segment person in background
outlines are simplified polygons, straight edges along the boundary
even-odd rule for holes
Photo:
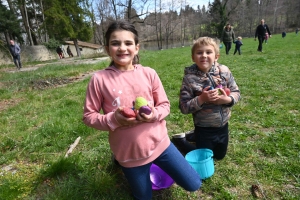
[[[121,166],[123,172],[131,188],[134,199],[149,200],[152,196],[152,187],[150,177],[150,168],[153,162],[167,173],[178,185],[189,191],[195,191],[199,189],[201,185],[201,180],[198,174],[170,141],[168,134],[165,118],[170,114],[170,104],[160,79],[155,70],[149,67],[145,67],[139,64],[139,48],[138,33],[133,24],[126,21],[113,21],[109,26],[105,35],[105,48],[112,61],[106,69],[100,70],[93,75],[87,87],[86,96],[84,106],[83,121],[86,125],[102,131],[108,131],[110,147],[116,159]],[[147,100],[148,105],[151,109],[151,113],[147,115],[136,110],[136,117],[127,118],[121,114],[125,107],[132,108],[134,99],[141,96]]]
[[[257,37],[259,42],[259,43],[257,51],[262,52],[262,46],[265,39],[265,35],[267,31],[268,34],[270,39],[272,37],[271,34],[271,33],[267,24],[266,25],[264,19],[262,19],[260,25],[257,26],[255,34],[255,40],[254,38],[255,42]]]
[[[193,117],[195,141],[196,145],[194,149],[206,148],[212,150],[214,155],[214,159],[220,160],[224,158],[227,152],[229,137],[229,133],[228,122],[231,116],[231,108],[240,100],[240,91],[232,74],[228,67],[217,62],[220,55],[219,52],[219,40],[208,37],[201,37],[192,45],[192,59],[195,63],[190,66],[185,68],[182,83],[180,90],[179,107],[183,114],[192,114]],[[192,144],[186,141],[186,137],[184,133],[173,135],[172,140],[177,147],[185,154],[192,150]]]
[[[296,35],[297,35],[299,31],[299,27],[298,29],[297,27],[295,33],[296,31]]]
[[[241,55],[241,46],[243,45],[242,41],[242,37],[240,36],[236,38],[238,39],[235,41],[234,40],[235,46],[234,54],[235,56],[236,52],[240,53],[238,54]]]
[[[282,33],[282,38],[285,38],[286,36],[286,32],[284,30]]]
[[[10,43],[9,50],[13,58],[14,63],[18,71],[19,70],[22,68],[22,65],[20,57],[21,49],[18,44],[15,43],[14,40],[10,40]]]
[[[70,49],[69,44],[67,48],[67,52],[69,56],[69,57],[73,57],[73,55]]]
[[[267,44],[269,36],[267,32],[265,34],[265,44]]]
[[[60,48],[62,47],[57,46],[56,51],[59,56],[60,59],[64,58],[62,49]]]
[[[225,46],[226,54],[227,55],[228,55],[231,48],[231,46],[233,42],[234,40],[235,42],[235,34],[233,30],[233,29],[230,24],[227,24],[224,28],[223,32],[222,33],[222,37],[221,41],[222,40]]]

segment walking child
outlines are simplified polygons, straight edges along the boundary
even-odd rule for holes
[[[265,44],[267,44],[269,36],[267,32],[265,34]]]
[[[195,137],[195,144],[194,149],[206,148],[212,150],[215,159],[220,160],[224,158],[227,152],[229,137],[228,121],[229,121],[231,114],[231,107],[235,105],[240,99],[240,91],[231,72],[227,66],[218,63],[219,53],[219,41],[209,37],[201,37],[192,45],[192,59],[194,63],[190,66],[185,68],[180,92],[179,107],[183,114],[192,114],[195,129],[193,133]],[[177,134],[172,139],[177,147],[183,151],[183,153],[187,153],[193,149],[190,143],[186,141],[185,134]]]
[[[145,67],[139,64],[139,48],[138,33],[133,25],[126,21],[114,21],[109,26],[105,35],[105,49],[112,60],[110,64],[106,69],[100,70],[93,75],[87,87],[86,96],[84,106],[83,122],[87,125],[96,129],[109,132],[109,141],[110,147],[116,159],[119,163],[125,176],[128,181],[135,199],[151,199],[152,195],[152,189],[149,171],[153,162],[167,173],[180,186],[189,191],[195,191],[199,189],[201,185],[201,180],[198,174],[189,164],[178,150],[170,141],[167,130],[165,119],[170,112],[170,103],[159,77],[155,70],[149,67]],[[136,111],[137,117],[127,118],[120,114],[125,107],[132,107],[133,101],[140,96],[144,97],[148,101],[148,105],[152,111],[149,115]]]
[[[241,46],[243,45],[242,41],[242,37],[240,35],[235,42],[234,40],[235,45],[235,49],[234,54],[235,56],[236,52],[238,52],[240,56],[241,54]]]

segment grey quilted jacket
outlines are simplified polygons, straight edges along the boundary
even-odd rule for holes
[[[225,125],[229,120],[231,115],[231,107],[235,104],[240,100],[240,92],[238,87],[231,72],[227,66],[217,63],[210,69],[209,73],[205,73],[199,70],[196,64],[185,68],[184,72],[184,76],[182,81],[182,85],[180,91],[179,108],[183,114],[192,114],[194,123],[195,126],[204,127],[221,127]],[[230,105],[217,105],[206,103],[202,105],[198,105],[197,97],[202,93],[202,89],[208,86],[212,86],[215,87],[221,83],[223,86],[223,88],[229,88],[231,92],[230,96],[233,100]]]

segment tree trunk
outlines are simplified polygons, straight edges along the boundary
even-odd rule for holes
[[[78,40],[77,39],[73,39],[74,44],[77,54],[78,57],[81,57],[81,52],[78,45]]]
[[[33,44],[33,42],[31,34],[31,30],[30,30],[28,18],[26,6],[26,2],[25,0],[21,0],[19,6],[20,6],[20,10],[22,17],[22,19],[24,23],[24,25],[27,35],[30,45],[31,47]]]
[[[45,42],[48,43],[49,39],[49,37],[47,33],[46,25],[44,11],[42,0],[40,0],[41,11],[42,13],[42,19],[44,24],[44,28],[43,31],[44,29],[45,38]]]

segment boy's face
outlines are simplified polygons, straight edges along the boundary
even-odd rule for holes
[[[208,72],[211,68],[215,61],[216,63],[217,59],[218,61],[219,55],[216,55],[215,51],[214,46],[210,45],[203,46],[203,45],[196,48],[192,55],[192,59],[194,63],[195,62],[198,67],[198,69],[202,71],[203,72]]]

